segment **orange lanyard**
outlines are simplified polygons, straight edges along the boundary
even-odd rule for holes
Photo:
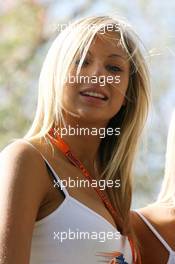
[[[66,142],[62,139],[58,133],[57,132],[56,140],[54,137],[54,130],[52,127],[49,132],[49,136],[50,140],[58,149],[62,151],[62,152],[68,159],[73,165],[80,169],[85,177],[92,183],[93,178],[91,176],[84,166],[75,156],[71,151],[70,148]],[[117,216],[117,212],[113,207],[106,195],[97,187],[95,187],[97,186],[93,187],[103,202],[105,206],[111,214],[115,220],[119,221],[122,219]],[[134,243],[132,239],[128,237],[128,238],[131,248],[134,264],[136,263],[136,257]]]

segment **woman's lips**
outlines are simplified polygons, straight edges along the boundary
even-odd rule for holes
[[[108,101],[108,98],[104,99],[101,98],[88,95],[85,95],[81,93],[79,93],[81,98],[82,98],[83,101],[94,105],[103,105],[107,102],[105,101]]]
[[[88,95],[94,97],[103,97],[104,101],[105,100],[109,98],[109,94],[108,93],[104,88],[98,86],[100,85],[97,84],[93,84],[88,86],[87,87],[82,89],[81,91],[80,89],[80,94],[83,95],[87,94]],[[98,96],[99,95],[101,96]]]

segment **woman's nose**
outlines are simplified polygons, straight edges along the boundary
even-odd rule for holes
[[[97,61],[95,62],[89,67],[89,71],[88,73],[91,84],[92,83],[104,84],[105,80],[105,70],[103,65],[101,61]]]
[[[103,66],[101,62],[97,62],[93,63],[89,69],[89,76],[95,76],[99,77],[104,75],[104,73]]]

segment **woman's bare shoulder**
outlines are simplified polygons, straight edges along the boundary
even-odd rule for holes
[[[27,176],[24,175],[30,175],[31,183],[32,185],[32,181],[33,177],[31,176],[37,174],[37,179],[33,179],[35,180],[44,180],[45,177],[43,177],[46,172],[46,168],[45,163],[42,156],[39,151],[30,144],[29,144],[25,141],[21,139],[19,139],[5,146],[0,153],[0,163],[1,171],[4,170],[6,175],[10,174],[11,175],[17,175],[21,177],[23,181],[27,180]],[[10,177],[6,177],[8,181],[8,178],[10,181]],[[19,172],[21,173],[16,173]]]
[[[40,205],[48,190],[47,177],[47,173],[43,159],[39,152],[29,144],[20,140],[16,140],[16,141],[7,145],[0,153],[0,194],[1,192],[0,201],[1,216],[0,237],[0,242],[1,246],[0,255],[0,259],[7,259],[9,263],[16,263],[20,264],[25,263],[29,263],[30,251],[32,235],[33,230],[37,215]],[[23,252],[19,255],[18,253],[22,246]],[[14,251],[8,249],[13,247]]]
[[[12,152],[18,155],[19,153],[23,154],[27,153],[28,154],[32,154],[39,157],[39,151],[37,149],[37,144],[39,147],[39,143],[41,146],[41,141],[37,140],[37,141],[26,139],[20,138],[13,141],[14,142],[9,143],[1,150],[0,154],[10,153],[9,154]]]

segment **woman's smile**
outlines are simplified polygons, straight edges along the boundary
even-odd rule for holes
[[[107,92],[102,88],[95,84],[96,85],[91,85],[79,92],[79,93],[81,100],[83,100],[84,103],[87,103],[93,106],[102,106],[106,104],[109,99],[109,96]]]

